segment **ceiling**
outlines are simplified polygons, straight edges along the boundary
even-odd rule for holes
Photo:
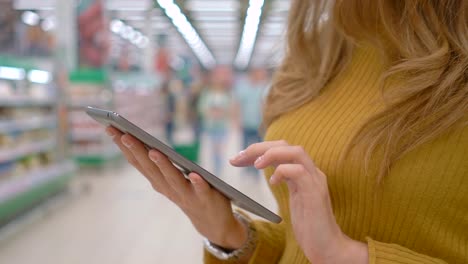
[[[215,64],[231,64],[243,70],[249,66],[274,66],[281,59],[284,42],[285,23],[286,23],[290,0],[132,0],[104,0],[106,7],[112,19],[117,19],[130,26],[150,39],[154,39],[161,35],[167,35],[167,47],[175,53],[180,54],[193,53],[205,67],[209,67]],[[53,7],[56,0],[15,0],[15,8],[20,9],[36,9],[48,16],[53,11]],[[113,38],[114,43],[122,42],[116,34]],[[151,21],[149,25],[146,21]]]

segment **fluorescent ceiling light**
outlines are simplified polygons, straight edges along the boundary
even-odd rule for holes
[[[137,31],[134,35],[130,40],[132,43],[133,44],[138,45],[136,44],[141,43],[143,36],[140,32]]]
[[[134,29],[130,26],[129,25],[125,25],[120,32],[120,36],[125,39],[129,40],[133,37],[134,33]]]
[[[10,80],[23,80],[25,77],[25,73],[24,69],[12,67],[4,67],[0,66],[0,78]]]
[[[49,17],[45,19],[44,19],[42,23],[41,24],[41,28],[45,31],[50,31],[54,29],[55,29],[56,25],[56,21],[54,17]]]
[[[212,68],[216,63],[215,59],[212,54],[209,50],[206,45],[202,40],[199,35],[188,20],[186,16],[182,13],[179,7],[175,4],[173,0],[158,0],[159,6],[163,9],[166,14],[171,20],[174,25],[198,58],[203,66],[207,68]]]
[[[234,62],[235,66],[242,69],[248,65],[251,58],[255,43],[259,27],[260,19],[264,2],[264,0],[250,0],[245,21],[239,49]]]
[[[136,30],[131,26],[126,24],[120,20],[115,19],[111,21],[110,26],[110,30],[114,33],[120,35],[120,37],[129,41],[136,46],[143,49],[144,48],[148,46],[149,42],[149,41],[148,37],[144,36],[140,31]]]
[[[27,77],[30,82],[42,84],[48,84],[51,79],[51,75],[49,72],[40,70],[31,70],[30,72],[29,70]]]
[[[111,31],[114,33],[119,34],[122,30],[124,26],[124,23],[122,21],[118,20],[112,20],[110,26]]]
[[[26,11],[22,14],[21,18],[23,22],[24,23],[31,26],[35,26],[39,24],[40,18],[38,14],[34,12],[30,11]]]
[[[137,46],[142,49],[147,47],[149,43],[149,41],[148,37],[144,36],[139,40],[140,41],[136,43]]]

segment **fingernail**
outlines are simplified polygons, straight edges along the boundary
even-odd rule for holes
[[[108,136],[113,137],[116,135],[113,131],[109,130],[106,130],[106,134],[107,132]]]
[[[190,182],[195,185],[198,183],[195,181],[195,180],[190,177],[189,178]]]
[[[129,140],[124,137],[122,138],[122,142],[127,148],[131,148],[133,145]]]
[[[235,156],[233,160],[238,161],[242,160],[242,159],[245,155],[245,150],[240,151],[237,155],[238,156]]]
[[[275,184],[277,180],[277,177],[273,174],[270,178],[269,180],[270,184]]]
[[[262,156],[258,157],[255,161],[254,164],[257,165],[262,161],[263,157],[264,156]]]
[[[159,160],[158,157],[153,154],[150,154],[149,156],[150,160],[152,160],[155,164],[159,164]]]

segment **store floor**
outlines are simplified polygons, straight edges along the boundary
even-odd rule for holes
[[[104,170],[100,170],[80,172],[72,183],[63,203],[32,223],[22,226],[20,231],[0,241],[0,263],[28,264],[32,263],[45,264],[111,264],[202,263],[202,239],[192,227],[188,219],[174,206],[162,196],[154,192],[142,176],[122,161]],[[257,175],[247,175],[241,170],[227,166],[223,178],[261,202],[269,208],[275,210],[274,204],[265,182]],[[228,141],[227,155],[232,155],[239,150],[239,133],[232,133]],[[201,164],[209,166],[208,145],[203,143]]]

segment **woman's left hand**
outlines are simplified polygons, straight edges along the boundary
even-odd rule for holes
[[[292,225],[296,239],[308,259],[314,264],[329,263],[368,263],[368,256],[366,244],[351,239],[344,234],[337,223],[334,215],[330,198],[326,176],[314,163],[302,147],[289,145],[286,141],[271,141],[251,145],[245,150],[240,152],[238,156],[231,160],[231,164],[235,166],[254,166],[258,169],[263,169],[272,166],[276,168],[269,182],[274,185],[285,182],[289,190],[290,212]]]

